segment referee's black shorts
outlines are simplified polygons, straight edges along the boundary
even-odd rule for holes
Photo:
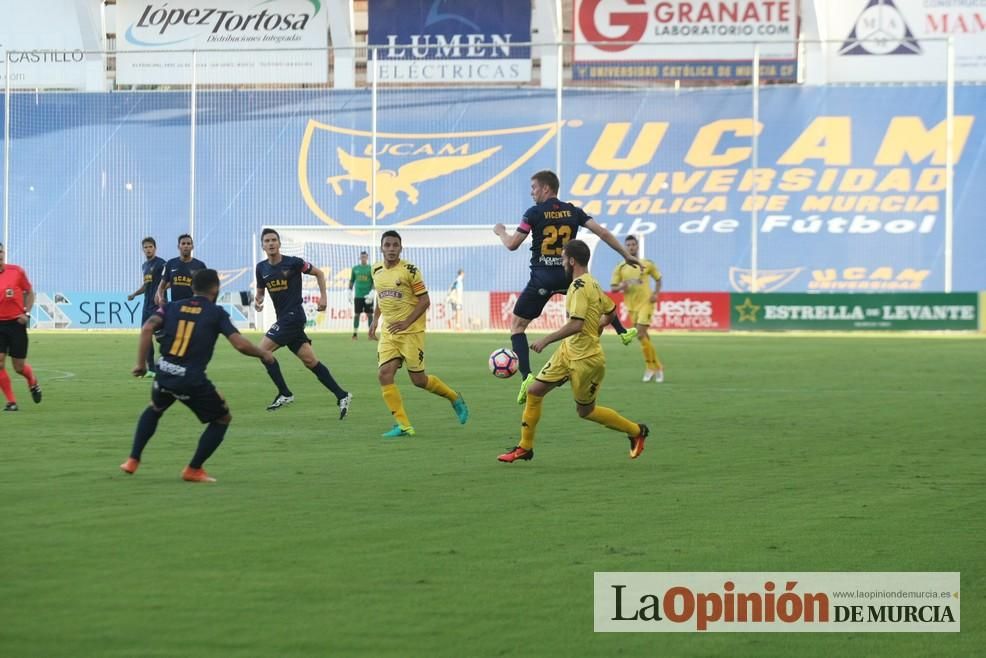
[[[19,322],[16,320],[6,320],[0,321],[0,353],[7,354],[12,358],[23,359],[27,357],[28,347],[28,342],[27,326]]]

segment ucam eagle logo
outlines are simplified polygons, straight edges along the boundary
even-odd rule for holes
[[[525,164],[557,134],[561,124],[551,123],[502,129],[448,133],[377,133],[375,143],[371,132],[329,125],[312,119],[308,124],[299,149],[298,178],[301,194],[308,208],[325,224],[347,226],[392,225],[409,225],[437,216],[485,192]]]
[[[755,281],[757,285],[753,286],[754,278],[753,270],[748,268],[730,267],[729,272],[729,280],[734,291],[741,292],[753,292],[764,293],[776,291],[790,283],[805,268],[769,269],[757,269]]]
[[[378,221],[395,212],[399,204],[398,192],[403,192],[409,202],[416,205],[419,200],[419,193],[414,184],[438,178],[470,167],[486,159],[501,149],[498,145],[473,154],[424,157],[399,167],[397,171],[381,169],[381,162],[370,157],[356,157],[337,146],[337,151],[340,164],[348,173],[329,177],[327,181],[338,196],[344,193],[339,183],[344,180],[359,181],[365,184],[366,195],[353,208],[372,220],[375,205],[383,206],[377,214]],[[371,171],[376,173],[374,191]]]

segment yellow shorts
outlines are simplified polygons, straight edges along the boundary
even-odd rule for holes
[[[554,353],[538,374],[536,379],[546,383],[560,384],[570,380],[575,401],[579,404],[586,405],[594,403],[605,374],[605,355],[601,352],[590,357],[574,360],[569,359],[566,347],[563,343]]]
[[[628,308],[628,314],[633,325],[641,325],[650,326],[654,310],[654,304],[647,302],[649,303]]]
[[[400,359],[410,372],[419,372],[424,371],[424,332],[406,333],[395,335],[383,331],[378,344],[378,366],[396,359]]]

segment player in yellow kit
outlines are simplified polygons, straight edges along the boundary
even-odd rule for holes
[[[641,267],[624,262],[617,265],[612,275],[611,288],[614,292],[623,292],[625,305],[628,310],[632,324],[637,330],[637,338],[640,343],[645,364],[643,382],[653,381],[659,383],[664,381],[663,368],[648,333],[661,285],[661,273],[653,262],[647,259],[640,258]],[[630,235],[624,240],[627,250],[633,257],[638,257],[639,243],[635,236]],[[656,283],[656,288],[652,291],[650,284],[650,278]]]
[[[426,320],[425,314],[430,304],[429,295],[420,271],[412,264],[401,259],[402,241],[397,231],[389,230],[382,234],[381,247],[383,261],[374,264],[372,268],[373,287],[377,292],[377,302],[370,328],[370,339],[376,340],[378,322],[382,316],[384,320],[378,346],[378,377],[384,400],[395,421],[393,428],[382,435],[388,438],[414,435],[415,431],[405,411],[401,395],[394,382],[396,371],[404,364],[414,385],[450,401],[461,425],[466,423],[469,413],[464,399],[437,377],[425,374],[424,351]]]
[[[549,344],[558,341],[562,342],[528,388],[522,420],[520,443],[510,451],[498,457],[499,461],[510,463],[520,460],[531,460],[534,455],[533,445],[544,396],[558,386],[570,380],[579,416],[626,434],[630,442],[630,458],[635,459],[643,452],[645,440],[649,433],[647,426],[629,420],[612,409],[596,405],[596,397],[605,374],[605,357],[600,345],[599,335],[600,321],[605,316],[610,316],[616,311],[614,303],[603,292],[599,284],[588,272],[590,250],[584,242],[576,239],[568,242],[563,249],[562,256],[564,269],[573,279],[566,294],[566,310],[569,320],[560,329],[540,339],[530,346],[532,350],[539,353]]]

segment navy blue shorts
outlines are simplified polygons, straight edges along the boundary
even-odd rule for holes
[[[301,323],[292,323],[284,325],[275,322],[266,333],[265,335],[279,346],[288,347],[291,352],[296,353],[304,345],[312,342],[305,332],[305,324]]]
[[[540,316],[548,300],[555,294],[565,294],[571,282],[563,268],[540,268],[531,270],[531,277],[527,285],[520,295],[513,312],[517,316],[528,320],[532,320]]]
[[[227,415],[229,411],[227,404],[212,382],[206,379],[194,384],[186,383],[177,378],[171,377],[159,372],[152,386],[151,399],[154,406],[162,411],[168,408],[177,400],[186,405],[196,416],[200,422],[207,423],[217,420]]]

